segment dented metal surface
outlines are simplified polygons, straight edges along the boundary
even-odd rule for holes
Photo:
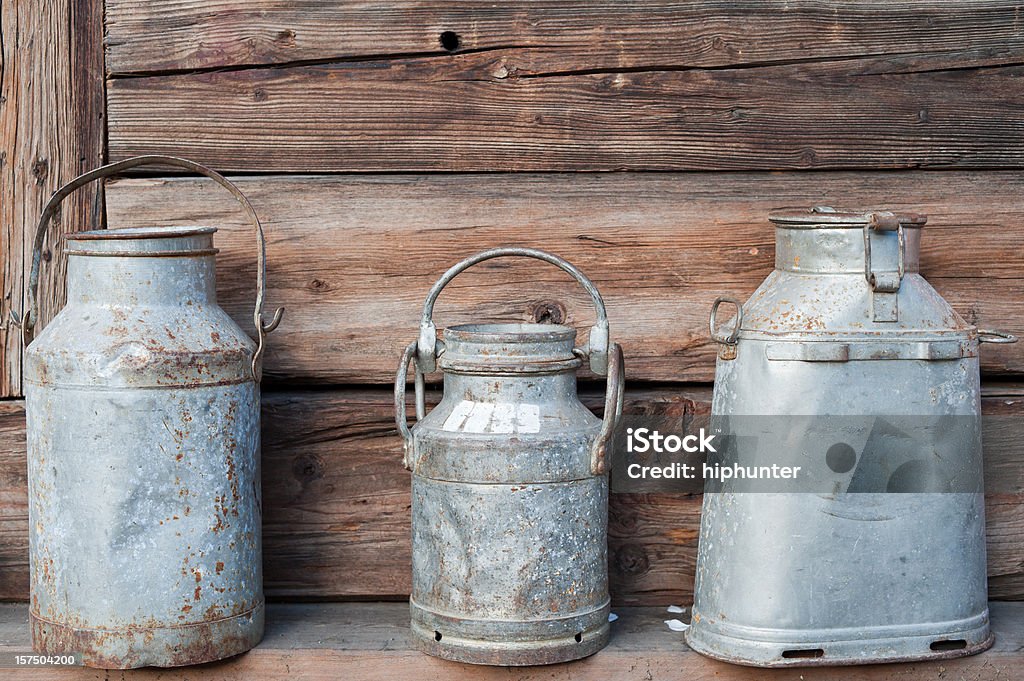
[[[68,236],[67,305],[25,350],[25,380],[30,506],[31,631],[34,651],[45,653],[81,652],[86,665],[107,668],[187,665],[224,658],[250,649],[262,637],[264,612],[262,593],[258,367],[257,346],[216,303],[213,228],[145,228],[82,232]]]
[[[983,497],[981,493],[855,493],[843,488],[832,493],[738,493],[725,491],[705,494],[697,567],[693,620],[685,639],[694,650],[726,661],[766,667],[884,662],[962,656],[982,651],[992,644],[988,619]],[[917,272],[923,216],[814,210],[776,212],[776,268],[726,327],[735,333],[712,329],[720,348],[712,407],[713,417],[823,415],[949,417],[969,432],[956,434],[970,445],[958,454],[981,475],[979,331],[956,314]],[[815,439],[805,434],[779,434],[790,446],[820,453],[823,466],[830,446],[862,434],[832,432]],[[739,440],[733,455],[741,465],[757,457],[753,447]]]
[[[598,349],[574,347],[575,329],[550,324],[484,324],[453,327],[444,331],[443,342],[426,344],[430,359],[422,362],[423,342],[410,343],[396,378],[396,422],[405,439],[407,467],[412,470],[413,587],[410,601],[413,639],[420,650],[439,657],[478,664],[507,665],[549,664],[581,658],[600,650],[608,641],[607,511],[608,489],[605,448],[622,402],[622,361],[617,344],[607,345],[607,322],[600,294],[578,270],[549,254],[525,249],[495,249],[453,266],[429,295],[423,317],[431,329],[430,311],[444,284],[474,262],[507,255],[538,257],[571,273],[590,291],[598,310]],[[594,354],[606,355],[609,382],[604,424],[582,405],[576,394],[576,369],[588,358],[594,368]],[[444,397],[427,415],[422,408],[422,372],[436,362],[443,373]],[[405,393],[408,362],[416,366],[418,422],[410,429],[406,426]]]

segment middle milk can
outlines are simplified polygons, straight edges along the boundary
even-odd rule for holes
[[[395,382],[396,422],[405,442],[405,466],[412,471],[413,586],[410,601],[413,639],[422,651],[444,658],[477,664],[528,665],[562,662],[591,655],[607,644],[609,605],[606,546],[608,483],[606,452],[622,404],[623,365],[619,346],[608,342],[608,325],[603,300],[591,281],[568,262],[539,250],[500,247],[471,257],[450,268],[432,288],[425,302],[419,340],[406,348]],[[431,315],[436,297],[453,278],[475,263],[502,256],[525,256],[551,263],[572,275],[592,297],[598,315],[585,348],[575,347],[576,330],[555,324],[473,324],[449,327],[439,342]],[[586,358],[593,372],[609,376],[603,423],[587,410],[576,395],[576,371]],[[423,377],[437,366],[443,371],[443,400],[429,413],[425,413]],[[415,362],[416,424],[410,429],[406,422],[405,393],[409,361]]]
[[[923,215],[819,209],[778,211],[770,217],[776,228],[776,269],[740,308],[726,331],[714,328],[718,301],[712,311],[712,337],[720,343],[711,417],[735,436],[723,464],[770,464],[787,457],[802,464],[811,482],[786,488],[734,480],[705,495],[697,565],[693,620],[685,638],[693,649],[718,659],[759,666],[865,663],[959,656],[982,651],[992,644],[988,619],[980,425],[979,342],[1012,342],[1012,336],[980,331],[957,314],[917,272]]]

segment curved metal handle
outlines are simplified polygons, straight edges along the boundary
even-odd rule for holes
[[[743,314],[743,309],[741,303],[732,297],[719,296],[714,302],[711,309],[709,317],[709,329],[712,340],[724,345],[736,345],[738,341],[738,335],[742,326]],[[716,324],[716,320],[718,309],[723,302],[729,303],[735,306],[736,310],[736,322],[730,333],[727,337],[722,337],[717,333]]]
[[[425,390],[423,373],[419,369],[418,362],[414,362],[418,343],[414,341],[406,347],[396,377],[394,388],[395,421],[399,432],[403,439],[403,464],[408,471],[412,469],[411,455],[412,451],[413,435],[407,423],[406,410],[406,390],[408,367],[411,362],[415,365],[415,382],[416,416],[417,421],[425,417]]]
[[[596,475],[602,475],[608,470],[607,453],[608,445],[612,438],[616,424],[622,413],[624,404],[625,371],[623,355],[621,348],[617,343],[612,343],[609,349],[609,366],[602,427],[591,449],[591,472]]]
[[[977,333],[979,343],[1004,344],[1010,344],[1015,343],[1019,340],[1015,335],[999,331],[983,329],[978,329]]]
[[[156,164],[173,166],[189,170],[211,179],[223,187],[238,200],[255,228],[257,239],[257,289],[253,319],[258,335],[258,345],[252,360],[252,370],[254,379],[259,382],[261,378],[261,361],[265,343],[265,336],[279,325],[285,308],[277,308],[270,323],[264,323],[263,311],[266,288],[265,283],[266,258],[264,231],[252,204],[234,184],[221,174],[203,165],[183,158],[159,155],[146,155],[134,157],[102,166],[78,176],[53,193],[42,212],[36,229],[28,295],[28,312],[21,321],[24,345],[28,346],[32,338],[32,331],[38,319],[37,294],[41,255],[48,226],[57,208],[64,199],[79,188],[97,179],[105,178],[127,169],[143,165]]]
[[[424,373],[433,372],[436,368],[437,329],[432,319],[433,308],[437,298],[446,285],[459,274],[473,265],[493,258],[510,256],[535,258],[556,266],[573,276],[590,295],[597,311],[597,320],[591,329],[586,350],[589,355],[591,371],[603,376],[608,370],[609,327],[604,302],[592,281],[573,265],[555,255],[540,250],[515,247],[505,247],[487,250],[465,259],[448,269],[431,289],[426,299],[422,316],[416,357],[419,369]]]

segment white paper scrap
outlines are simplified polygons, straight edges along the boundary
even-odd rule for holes
[[[675,605],[671,605],[667,607],[667,612],[675,614],[680,614],[685,612],[685,608],[680,607]]]
[[[613,613],[609,613],[608,618],[608,622],[613,622],[617,620],[619,618],[617,614]]]
[[[673,631],[680,632],[684,631],[689,628],[689,625],[684,623],[676,618],[671,620],[665,620],[665,624]]]

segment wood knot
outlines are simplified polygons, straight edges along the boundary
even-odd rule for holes
[[[564,306],[560,303],[556,301],[541,301],[533,306],[531,311],[533,319],[536,323],[547,324],[561,324],[565,321],[567,314]]]
[[[296,34],[294,30],[288,29],[284,29],[276,33],[275,42],[286,47],[295,47],[296,43]]]
[[[309,282],[308,287],[311,291],[322,292],[328,291],[332,289],[331,285],[326,281],[316,278],[314,278]]]
[[[323,477],[323,462],[318,456],[312,455],[300,455],[295,460],[292,467],[292,472],[295,478],[304,484],[314,481]]]
[[[616,551],[613,562],[615,569],[618,574],[634,576],[647,573],[649,569],[649,559],[643,547],[635,544],[625,544]]]
[[[256,88],[253,93],[252,97],[254,101],[259,102],[266,101],[268,97],[266,91],[262,88]]]
[[[48,175],[48,170],[49,168],[48,161],[44,159],[39,159],[34,163],[33,163],[31,171],[36,180],[36,184],[40,184],[45,180]]]

